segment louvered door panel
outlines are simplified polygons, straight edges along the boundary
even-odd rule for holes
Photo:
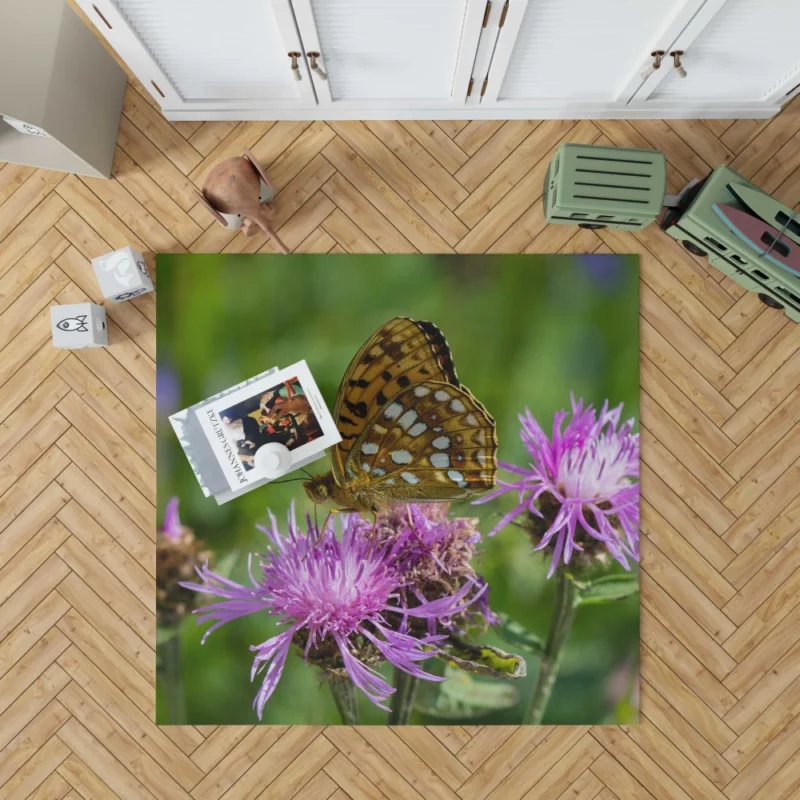
[[[671,2],[654,0],[528,0],[504,74],[500,77],[489,72],[489,81],[502,80],[495,96],[500,101],[530,101],[613,102],[623,93],[631,78],[640,69],[661,35],[685,9],[686,4],[697,0],[678,0]]]
[[[287,50],[281,37],[269,0],[133,0],[112,0],[114,4],[160,69],[168,78],[184,102],[215,101],[242,101],[261,104],[267,101],[300,101],[299,91],[288,67]]]
[[[649,101],[758,101],[764,100],[800,73],[800,0],[727,0],[698,36],[686,46],[682,61],[688,75],[682,80],[672,68],[649,97]]]
[[[461,67],[465,58],[474,58],[480,19],[486,0],[292,0],[304,49],[321,52],[321,63],[328,76],[327,82],[321,82],[318,75],[313,78],[320,103],[390,103],[402,101],[450,103],[459,74],[464,74],[464,88],[469,76]],[[462,49],[465,29],[470,30],[472,53],[466,54]],[[473,24],[476,8],[480,11],[477,25]]]

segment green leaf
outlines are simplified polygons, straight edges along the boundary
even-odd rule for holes
[[[464,671],[495,678],[518,679],[526,676],[526,662],[521,656],[510,654],[492,646],[486,645],[475,645],[462,641],[451,635],[446,642],[439,646],[441,651],[436,655],[450,666]]]
[[[226,578],[230,578],[233,570],[239,558],[239,550],[233,550],[221,557],[217,557],[212,567],[213,571],[221,575]]]
[[[505,614],[501,613],[497,615],[501,619],[501,624],[495,629],[502,638],[509,643],[522,648],[539,656],[543,656],[545,645],[541,638],[536,634],[526,629],[522,624],[511,618]]]
[[[441,719],[450,720],[483,717],[490,713],[511,708],[519,702],[519,692],[513,684],[478,679],[459,669],[447,666],[445,670],[445,681],[440,683],[420,682],[415,702],[415,708],[426,715]]]
[[[172,639],[180,633],[180,626],[174,626],[172,627],[157,627],[157,633],[156,644],[161,645]]]
[[[587,605],[607,603],[623,600],[639,591],[639,577],[637,573],[629,573],[608,575],[596,579],[586,584],[576,584],[578,591],[578,605]]]

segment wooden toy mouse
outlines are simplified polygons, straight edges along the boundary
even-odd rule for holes
[[[265,173],[249,150],[245,150],[244,156],[224,159],[210,171],[204,183],[201,198],[208,210],[222,225],[231,230],[242,228],[246,236],[253,236],[259,228],[275,241],[282,253],[289,254],[289,250],[274,230],[268,220],[276,214],[271,202],[275,192]]]

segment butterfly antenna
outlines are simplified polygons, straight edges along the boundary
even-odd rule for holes
[[[273,485],[278,485],[291,482],[301,481],[305,481],[305,478],[292,478],[279,481],[271,481],[270,484]]]

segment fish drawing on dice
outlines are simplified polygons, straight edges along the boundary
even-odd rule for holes
[[[85,332],[89,330],[87,321],[87,315],[80,315],[75,317],[62,319],[57,324],[57,328],[63,331]]]
[[[338,391],[333,416],[342,439],[329,451],[331,471],[304,483],[307,494],[316,504],[331,501],[342,509],[376,514],[396,503],[448,502],[477,495],[494,487],[497,472],[496,453],[498,447],[495,421],[484,407],[458,379],[449,345],[436,324],[398,316],[377,329],[356,354],[346,371]]]

